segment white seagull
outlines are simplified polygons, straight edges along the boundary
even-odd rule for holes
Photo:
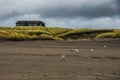
[[[104,49],[105,48],[108,46],[104,45]]]
[[[62,55],[61,57],[62,61],[66,56],[64,55]]]
[[[93,49],[90,49],[91,52],[93,52]]]
[[[76,52],[79,52],[79,49],[75,49]]]
[[[71,52],[79,52],[79,49],[71,49]]]

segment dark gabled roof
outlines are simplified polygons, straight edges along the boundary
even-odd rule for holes
[[[20,24],[21,22],[21,24],[28,23],[35,23],[35,24],[39,23],[46,24],[42,21],[17,21],[16,24]]]
[[[17,21],[16,24],[21,23],[25,23],[25,21]]]

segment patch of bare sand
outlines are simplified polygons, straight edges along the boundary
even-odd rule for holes
[[[120,41],[116,40],[118,41],[22,41],[16,42],[4,41],[0,41],[0,80],[120,80]],[[79,52],[71,52],[71,49],[79,49]],[[63,61],[61,58],[62,55],[65,55],[65,57]],[[93,50],[91,53],[90,49],[94,49]],[[105,44],[108,47],[104,47]]]

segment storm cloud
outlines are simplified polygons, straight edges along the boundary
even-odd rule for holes
[[[120,0],[51,0],[53,1],[49,0],[0,0],[0,25],[6,25],[4,26],[14,25],[15,21],[18,20],[42,20],[46,22],[48,26],[60,26],[71,27],[82,28],[80,27],[100,28],[104,27],[109,28],[120,28]],[[101,27],[100,26],[101,24]],[[113,26],[115,27],[112,27]]]

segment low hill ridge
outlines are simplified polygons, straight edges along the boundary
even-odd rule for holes
[[[84,40],[88,39],[86,40],[103,39],[108,39],[106,38],[113,39],[120,38],[120,29],[90,29],[86,28],[76,29],[65,28],[55,27],[50,27],[30,26],[29,27],[25,26],[19,26],[15,27],[0,27],[0,40],[12,40],[16,41],[27,40]]]

